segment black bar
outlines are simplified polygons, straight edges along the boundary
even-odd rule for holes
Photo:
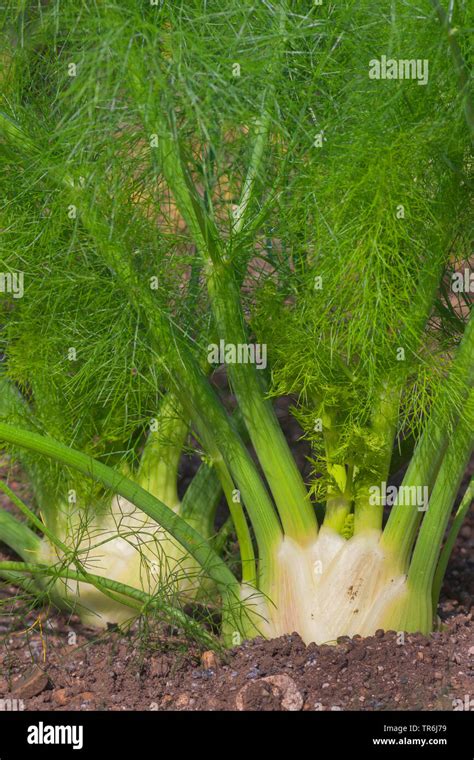
[[[267,758],[274,748],[280,757],[283,751],[308,752],[315,758],[323,755],[337,756],[345,751],[353,757],[361,752],[372,757],[401,757],[473,759],[472,731],[474,722],[472,712],[305,712],[301,713],[251,712],[244,713],[220,712],[24,712],[12,710],[0,713],[0,760],[20,760],[24,757],[94,757],[105,752],[107,760],[122,758],[133,760],[137,754],[150,753],[158,759],[175,751],[180,757],[188,751],[210,752],[211,757],[217,751],[224,760],[227,751],[234,755],[239,748],[255,757],[263,752]],[[64,739],[76,744],[76,750],[71,743],[49,744],[50,738],[60,741]],[[28,743],[28,736],[30,741],[43,740],[42,744]],[[55,727],[65,727],[57,732]]]

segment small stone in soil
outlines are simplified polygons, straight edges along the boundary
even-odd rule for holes
[[[218,666],[218,661],[215,653],[211,650],[203,653],[201,657],[201,663],[202,667],[206,670],[216,670]]]
[[[259,679],[243,686],[238,693],[236,697],[236,707],[238,711],[253,710],[273,710],[296,711],[302,710],[304,701],[301,693],[297,688],[296,683],[287,674],[279,674]]]
[[[153,677],[167,676],[170,671],[170,666],[165,658],[159,658],[157,659],[153,659],[150,664],[150,676]]]
[[[261,675],[260,671],[258,667],[253,667],[247,674],[247,679],[253,679],[257,678]]]
[[[26,672],[24,676],[17,681],[13,686],[12,693],[15,697],[25,699],[30,699],[37,696],[47,688],[49,684],[49,677],[39,666],[35,665]]]
[[[56,690],[53,693],[53,701],[57,704],[61,706],[63,706],[67,703],[68,699],[67,693],[65,688],[60,689]]]

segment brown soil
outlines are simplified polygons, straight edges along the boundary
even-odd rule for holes
[[[3,664],[3,676],[0,680],[0,696],[22,700],[25,710],[305,710],[435,710],[472,709],[472,677],[474,673],[474,650],[472,632],[472,615],[454,614],[445,631],[425,637],[418,634],[402,637],[393,632],[380,632],[368,639],[344,639],[336,646],[305,646],[297,634],[270,641],[253,640],[223,655],[180,651],[170,638],[161,652],[147,653],[131,639],[112,632],[100,642],[73,620],[50,619],[51,629],[29,636],[19,632],[9,633],[0,660]],[[68,644],[68,638],[73,629],[77,636],[76,644]]]

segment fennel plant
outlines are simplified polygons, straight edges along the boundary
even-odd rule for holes
[[[371,634],[378,628],[428,632],[433,627],[440,587],[454,539],[472,497],[471,483],[444,539],[473,443],[473,328],[468,291],[453,290],[453,273],[467,264],[473,118],[465,33],[473,19],[467,2],[456,2],[447,14],[437,2],[375,4],[372,0],[316,5],[311,2],[124,2],[81,8],[69,1],[12,5],[5,22],[0,127],[4,183],[2,265],[6,273],[24,272],[24,297],[3,300],[1,438],[30,474],[36,510],[17,503],[32,527],[4,513],[0,519],[0,536],[24,561],[0,563],[0,571],[9,579],[31,578],[70,605],[74,597],[88,618],[115,623],[159,604],[170,615],[187,599],[219,598],[224,639],[299,632],[305,641],[329,642],[341,635]],[[276,415],[274,398],[293,398],[293,411],[310,446],[313,476],[305,483]],[[216,537],[215,513],[221,489],[239,546],[240,568],[234,573],[225,560],[225,531]],[[193,439],[204,461],[181,501],[177,490],[179,463]],[[224,363],[238,415],[216,389],[214,372]],[[408,466],[393,504],[386,498],[398,461]]]

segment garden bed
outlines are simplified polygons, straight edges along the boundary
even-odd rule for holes
[[[25,617],[0,616],[0,698],[24,700],[16,704],[27,710],[266,710],[459,710],[468,708],[473,691],[474,663],[474,632],[472,606],[474,595],[474,513],[470,514],[459,535],[445,582],[440,608],[441,630],[429,636],[377,632],[375,637],[344,639],[335,646],[305,646],[297,634],[269,641],[257,639],[224,653],[204,653],[196,647],[190,649],[171,631],[160,635],[135,629],[125,636],[111,630],[101,635],[81,625],[78,618],[32,611]],[[2,591],[5,608],[8,594],[14,599],[16,590],[8,587]]]

